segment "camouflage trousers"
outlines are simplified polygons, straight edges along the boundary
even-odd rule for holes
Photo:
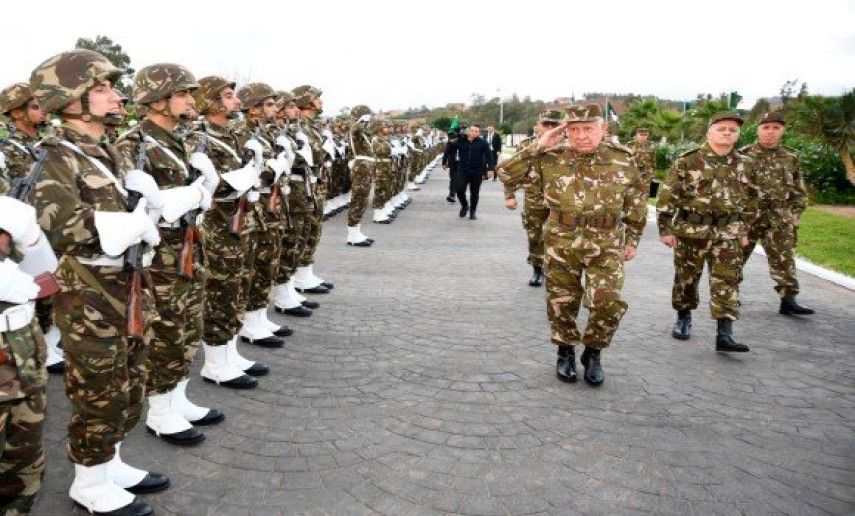
[[[264,222],[252,236],[254,253],[254,261],[251,269],[248,290],[246,298],[246,311],[251,312],[268,306],[270,292],[273,282],[278,276],[278,272],[282,250],[282,235],[284,222],[272,218],[266,212],[263,216]],[[264,201],[266,206],[265,196],[261,196]]]
[[[748,234],[749,242],[748,246],[743,249],[743,266],[748,261],[758,241],[762,246],[766,255],[771,277],[775,285],[775,290],[782,297],[799,295],[799,284],[797,278],[794,251],[797,238],[797,229],[790,219],[781,219],[762,221],[750,229]]]
[[[390,200],[393,194],[394,182],[395,181],[394,170],[390,161],[379,161],[375,163],[374,177],[374,192],[371,206],[375,209],[381,209],[386,202]]]
[[[282,251],[280,258],[280,264],[275,284],[281,284],[287,283],[297,269],[299,260],[309,236],[308,232],[311,229],[307,222],[309,214],[307,213],[291,212],[291,227],[283,230]]]
[[[306,218],[307,230],[307,236],[298,263],[300,267],[312,265],[314,262],[314,256],[320,241],[323,223],[323,213],[327,190],[327,184],[320,182],[315,185],[314,194],[317,207],[313,211],[309,212]]]
[[[39,326],[43,333],[47,333],[53,324],[53,316],[52,312],[53,308],[53,301],[51,297],[48,297],[36,300],[36,315]]]
[[[42,441],[46,399],[44,386],[25,397],[14,400],[0,402],[0,475],[0,511],[6,515],[29,514],[41,485],[44,473],[45,457]]]
[[[699,303],[699,283],[706,263],[709,270],[710,306],[711,315],[715,319],[728,318],[734,320],[738,319],[739,313],[738,287],[741,280],[742,260],[742,252],[737,239],[720,240],[684,238],[680,237],[674,249],[674,264],[675,272],[672,296],[672,307],[676,310],[695,310]]]
[[[154,285],[155,306],[160,318],[153,326],[153,337],[149,345],[147,361],[148,377],[146,395],[163,394],[175,388],[179,381],[189,376],[189,367],[198,349],[202,331],[202,315],[206,272],[202,264],[202,257],[197,249],[195,256],[194,276],[192,280],[179,275],[177,271],[177,260],[180,255],[182,230],[161,229],[162,242],[158,249],[157,255],[149,271]]]
[[[372,165],[369,161],[360,159],[355,161],[350,172],[352,189],[352,195],[350,204],[348,210],[348,226],[353,227],[360,223],[368,205],[372,179]]]
[[[608,347],[628,304],[620,297],[624,279],[623,248],[623,237],[618,230],[573,229],[549,223],[545,229],[545,242],[547,315],[551,326],[551,340],[558,345],[572,345],[581,342],[590,347],[600,349]],[[583,303],[590,313],[584,334],[580,334],[577,324],[579,306]]]
[[[219,346],[227,344],[240,330],[242,317],[246,309],[249,271],[254,259],[254,247],[252,238],[258,233],[243,232],[240,236],[229,232],[229,219],[221,212],[211,210],[206,218],[203,225],[205,234],[204,247],[207,260],[207,279],[204,292],[203,328],[202,341],[211,346]]]
[[[528,257],[527,262],[534,267],[543,267],[544,255],[544,224],[549,214],[549,209],[538,206],[533,206],[526,200],[522,214],[522,223],[527,235],[528,245]]]
[[[71,462],[91,467],[108,461],[114,456],[116,443],[121,441],[140,419],[145,392],[147,376],[146,360],[148,351],[148,343],[152,337],[151,327],[158,317],[149,293],[144,290],[141,305],[146,308],[144,316],[145,338],[143,342],[130,340],[125,337],[126,321],[124,312],[118,312],[103,295],[102,291],[121,304],[127,303],[126,286],[128,275],[119,267],[85,267],[98,282],[99,288],[87,283],[63,260],[56,275],[63,289],[54,298],[54,314],[61,333],[65,356],[65,388],[71,407],[71,419],[68,426],[69,441],[66,448]]]
[[[408,173],[407,180],[413,182],[424,167],[423,154],[418,152],[413,151],[413,153],[410,160]]]

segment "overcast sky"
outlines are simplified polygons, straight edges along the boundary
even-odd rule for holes
[[[259,2],[248,0],[233,3],[164,1],[116,2],[75,0],[59,2],[9,2],[3,5],[4,28],[0,31],[0,83],[4,85],[27,79],[33,67],[51,55],[72,48],[77,38],[107,35],[124,47],[136,69],[164,60],[185,65],[198,77],[214,74],[266,82],[278,90],[308,83],[323,89],[327,113],[363,102],[376,110],[469,101],[474,91],[490,97],[515,93],[545,100],[592,91],[649,94],[675,99],[692,99],[700,92],[716,93],[737,89],[745,98],[742,108],[759,97],[775,96],[788,78],[807,82],[811,93],[838,94],[855,85],[855,1],[828,0],[788,2],[761,0],[676,1],[600,0],[595,2],[475,1],[368,2],[358,1]]]

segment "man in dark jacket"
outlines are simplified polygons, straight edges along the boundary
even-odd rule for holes
[[[486,173],[494,170],[493,156],[488,143],[480,137],[480,127],[472,124],[468,129],[466,137],[459,138],[457,144],[458,167],[457,172],[457,196],[461,204],[459,216],[464,218],[468,210],[470,220],[475,220],[481,182]],[[471,200],[467,201],[466,191],[468,186]]]
[[[449,171],[449,193],[446,199],[449,203],[455,203],[456,187],[456,178],[458,165],[457,156],[457,143],[460,137],[460,131],[459,128],[455,131],[447,133],[449,137],[444,150],[442,160],[442,167]]]
[[[496,133],[493,126],[488,126],[485,140],[489,145],[492,156],[492,161],[494,165],[498,163],[498,157],[502,149],[502,139],[500,135]],[[493,174],[493,181],[497,181],[497,175]]]

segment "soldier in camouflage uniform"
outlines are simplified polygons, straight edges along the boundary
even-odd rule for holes
[[[46,152],[45,166],[35,187],[34,202],[39,222],[61,260],[56,276],[62,290],[54,297],[54,310],[65,347],[65,385],[71,408],[67,450],[76,472],[68,494],[77,503],[97,513],[151,514],[151,508],[132,494],[166,489],[169,478],[125,465],[120,456],[120,443],[140,418],[146,383],[146,358],[152,323],[157,316],[150,293],[144,288],[136,301],[143,310],[141,324],[129,335],[126,307],[129,302],[128,286],[133,274],[124,269],[122,255],[137,243],[149,249],[161,243],[157,228],[146,212],[146,202],[143,198],[132,211],[118,170],[125,170],[120,153],[103,140],[106,124],[122,123],[121,96],[113,90],[112,83],[123,74],[104,57],[90,50],[75,50],[55,55],[38,66],[31,75],[30,86],[42,112],[58,115],[62,122],[55,135],[43,140],[40,147]],[[143,256],[143,266],[151,262],[151,251]]]
[[[627,306],[621,295],[624,278],[624,261],[633,259],[646,221],[646,207],[640,175],[630,153],[623,148],[603,141],[604,122],[601,108],[596,103],[569,106],[565,123],[545,133],[536,146],[532,145],[501,165],[499,174],[506,188],[512,190],[539,183],[543,200],[550,210],[545,229],[547,312],[552,331],[552,342],[558,346],[557,375],[561,381],[576,382],[574,346],[581,342],[586,346],[581,356],[585,380],[596,387],[605,380],[599,353],[609,345]],[[580,333],[576,322],[581,302],[591,311],[584,333]],[[570,146],[561,144],[566,130],[569,134]]]
[[[18,254],[17,246],[25,250],[44,236],[39,229],[33,207],[4,195],[0,200],[0,297],[0,512],[6,515],[29,514],[42,482],[45,460],[42,444],[42,432],[45,410],[45,366],[46,352],[44,339],[34,316],[35,307],[33,301],[40,291],[32,276],[21,270],[12,257]]]
[[[806,208],[807,195],[799,165],[797,154],[779,145],[785,130],[785,118],[781,112],[766,112],[758,124],[758,142],[739,150],[753,161],[754,177],[761,194],[759,219],[748,230],[748,245],[743,248],[743,265],[749,259],[758,241],[764,247],[775,289],[781,298],[779,313],[786,315],[810,315],[815,311],[800,305],[796,300],[799,291],[794,254],[797,238],[799,216]]]
[[[258,381],[253,377],[268,374],[269,368],[264,364],[246,359],[237,351],[237,334],[246,310],[247,298],[254,260],[254,237],[257,233],[253,213],[260,196],[255,188],[259,180],[261,165],[252,149],[241,147],[228,122],[240,113],[241,104],[234,90],[236,84],[218,76],[207,76],[198,80],[199,88],[193,92],[197,111],[205,117],[201,127],[188,137],[188,142],[194,149],[201,141],[206,141],[207,153],[221,179],[214,193],[214,206],[205,215],[201,228],[204,238],[203,245],[207,259],[203,330],[203,348],[205,359],[201,372],[203,380],[234,389],[248,389],[257,387]],[[260,159],[262,152],[259,144],[256,150]],[[202,413],[189,407],[188,412]]]
[[[393,192],[395,177],[395,172],[392,162],[392,148],[388,136],[388,125],[380,120],[374,120],[371,125],[372,139],[372,150],[375,157],[375,184],[372,202],[373,212],[372,222],[389,225],[394,217],[393,208],[390,202]]]
[[[8,137],[0,140],[0,160],[5,161],[5,166],[0,163],[0,176],[5,176],[6,182],[11,185],[13,181],[22,179],[28,175],[35,160],[34,148],[39,138],[38,130],[44,123],[46,118],[33,98],[28,83],[16,83],[4,89],[0,94],[0,115],[10,118],[8,126],[10,133]],[[63,356],[58,327],[53,324],[52,309],[52,301],[50,296],[36,301],[36,314],[47,345],[46,370],[51,373],[60,374],[64,371]]]
[[[407,190],[414,191],[421,190],[416,181],[419,175],[424,168],[425,164],[425,142],[422,129],[417,126],[413,126],[413,134],[409,136],[408,143],[411,158],[409,162]]]
[[[650,134],[649,129],[643,127],[636,130],[635,139],[628,141],[627,146],[633,153],[646,187],[645,192],[649,192],[656,166],[656,150],[649,140]]]
[[[361,219],[368,205],[375,160],[369,133],[369,125],[372,115],[371,111],[366,105],[358,105],[351,110],[352,123],[350,133],[350,143],[354,154],[353,159],[349,162],[352,191],[352,198],[348,212],[347,235],[347,246],[370,247],[374,241],[361,232]]]
[[[540,185],[534,183],[525,189],[522,219],[523,226],[526,231],[528,242],[528,263],[533,267],[533,275],[529,281],[529,286],[538,287],[542,285],[544,275],[543,271],[544,249],[543,227],[549,215],[549,208],[543,202]],[[520,142],[518,152],[522,152],[526,147],[537,144],[537,139],[544,131],[558,126],[561,122],[561,112],[554,110],[543,111],[533,129],[534,133],[533,137]],[[505,189],[506,208],[516,209],[515,191],[509,189],[506,184]]]
[[[718,112],[710,119],[706,143],[701,147],[683,154],[674,162],[662,187],[657,204],[659,236],[664,244],[674,249],[674,263],[675,273],[671,304],[678,314],[672,336],[683,341],[690,337],[691,313],[699,304],[698,288],[705,262],[709,269],[711,316],[717,321],[716,351],[745,352],[749,348],[733,339],[732,322],[739,317],[738,285],[741,279],[742,258],[741,245],[747,245],[747,233],[756,216],[757,191],[752,183],[750,162],[733,148],[743,122],[736,112]]]
[[[147,430],[172,444],[190,445],[203,441],[204,435],[192,425],[206,425],[221,422],[224,415],[215,409],[205,409],[201,417],[190,420],[182,414],[190,363],[197,352],[201,337],[200,309],[204,306],[204,287],[206,274],[196,219],[201,212],[210,208],[219,177],[205,153],[197,151],[190,155],[185,141],[189,123],[196,115],[192,93],[198,86],[195,77],[185,67],[167,62],[143,67],[133,79],[133,100],[136,105],[145,107],[145,118],[132,129],[119,137],[115,145],[127,164],[133,164],[134,169],[124,170],[126,189],[142,194],[155,209],[151,216],[157,220],[162,240],[149,271],[153,282],[156,307],[161,319],[154,324],[154,336],[149,346],[147,395],[149,407],[146,420]],[[190,264],[182,264],[182,252],[191,252]]]
[[[242,341],[268,348],[281,348],[285,340],[275,334],[267,315],[270,292],[274,282],[278,276],[284,233],[288,224],[287,214],[284,210],[282,196],[287,195],[284,174],[288,165],[274,158],[275,118],[278,111],[276,93],[269,85],[262,83],[251,83],[241,87],[237,92],[245,118],[243,125],[235,132],[241,148],[252,140],[261,144],[263,168],[260,177],[260,203],[255,204],[254,260],[247,298],[245,316],[239,334]]]
[[[311,162],[306,164],[311,171],[310,186],[313,190],[312,195],[314,199],[314,211],[307,216],[308,234],[298,261],[298,266],[294,276],[294,286],[301,293],[326,294],[333,288],[333,284],[316,275],[313,268],[315,254],[321,237],[324,207],[327,190],[328,171],[324,166],[324,154],[321,137],[313,126],[314,119],[321,113],[323,106],[322,91],[310,85],[302,85],[293,89],[294,100],[301,113],[296,125],[295,138],[300,145],[311,151]]]

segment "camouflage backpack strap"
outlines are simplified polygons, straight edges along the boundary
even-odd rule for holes
[[[70,149],[77,154],[85,158],[106,177],[111,181],[123,197],[127,197],[128,194],[124,187],[116,177],[103,163],[84,153],[79,147],[67,140],[60,140],[59,143],[64,146]]]
[[[108,292],[87,268],[82,265],[73,255],[64,255],[64,261],[68,264],[81,280],[85,284],[98,291],[116,312],[124,316],[125,314],[125,304],[118,300]]]
[[[159,149],[177,165],[183,174],[185,178],[189,178],[189,172],[185,163],[175,155],[172,151],[148,134],[143,134],[144,141],[153,145]]]

